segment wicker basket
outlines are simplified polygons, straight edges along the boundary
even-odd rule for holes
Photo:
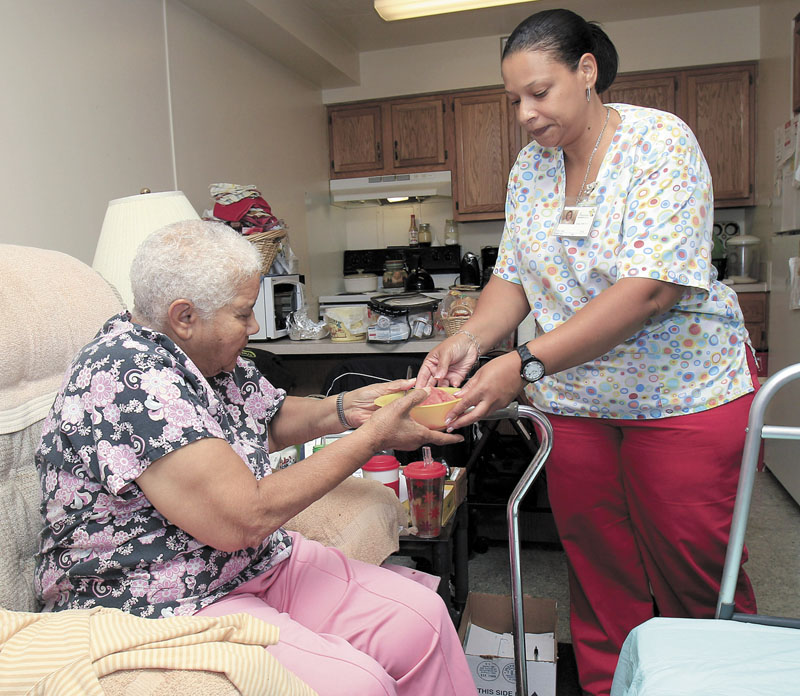
[[[280,243],[286,235],[285,229],[277,229],[259,233],[255,233],[245,238],[254,245],[258,251],[261,257],[261,270],[264,275],[268,274],[270,268],[275,260],[280,247]]]
[[[470,317],[450,317],[444,318],[441,319],[447,338],[457,333],[460,329],[467,321]]]

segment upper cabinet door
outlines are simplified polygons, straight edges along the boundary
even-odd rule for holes
[[[604,103],[622,103],[653,108],[676,114],[681,112],[678,89],[679,79],[678,74],[662,73],[657,76],[649,75],[622,75],[618,77],[607,91],[602,94]]]
[[[440,97],[405,101],[391,101],[390,106],[391,140],[392,152],[392,167],[396,169],[435,165],[445,166],[447,158],[444,123],[445,115],[445,100]]]
[[[456,164],[455,217],[460,220],[502,219],[505,204],[507,179],[510,168],[509,145],[510,126],[507,97],[503,89],[471,95],[454,97]]]
[[[750,64],[741,66],[718,67],[709,69],[687,71],[687,106],[686,121],[694,132],[711,170],[716,207],[725,207],[753,205],[754,201],[755,84],[755,66]]]
[[[365,173],[382,171],[384,167],[382,145],[382,112],[380,103],[366,106],[346,107],[329,107],[329,139],[332,175],[355,172]]]

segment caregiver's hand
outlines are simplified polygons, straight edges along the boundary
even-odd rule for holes
[[[447,431],[463,427],[479,420],[487,414],[506,407],[517,398],[525,383],[520,376],[520,357],[513,351],[489,361],[473,376],[455,396],[461,397],[461,401],[454,406],[448,414],[448,424]],[[470,407],[474,407],[469,413],[465,413]]]
[[[459,386],[477,361],[479,356],[475,343],[465,334],[457,333],[443,341],[426,356],[416,378],[415,386],[419,388],[436,385],[441,386]]]

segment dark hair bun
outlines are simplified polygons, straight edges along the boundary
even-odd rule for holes
[[[503,54],[503,58],[513,53],[523,50],[540,50],[549,52],[558,60],[573,70],[577,69],[580,57],[589,52],[595,57],[598,67],[598,75],[595,88],[598,93],[605,91],[613,82],[616,76],[618,67],[618,55],[615,47],[603,29],[595,22],[589,22],[570,10],[555,9],[542,11],[532,15],[519,24],[509,36]]]

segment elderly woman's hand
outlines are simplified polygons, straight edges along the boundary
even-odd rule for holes
[[[431,430],[410,418],[410,410],[423,402],[429,393],[429,389],[416,389],[411,391],[404,397],[396,400],[377,410],[363,427],[370,430],[376,441],[376,450],[395,449],[406,451],[414,450],[426,444],[444,445],[457,443],[463,440],[462,436]],[[401,380],[405,383],[411,380]]]
[[[414,386],[414,379],[402,379],[389,382],[382,382],[366,386],[346,393],[344,400],[345,415],[348,423],[355,429],[365,423],[379,407],[374,404],[375,400],[381,396],[388,394],[407,391]]]

